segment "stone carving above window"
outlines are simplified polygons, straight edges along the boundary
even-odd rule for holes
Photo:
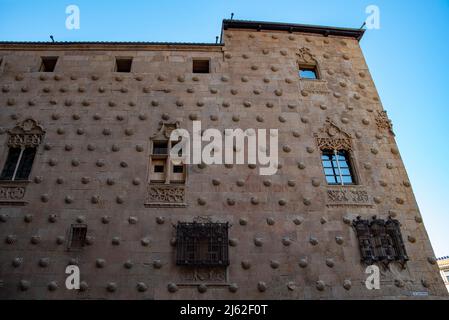
[[[9,136],[8,141],[8,146],[16,148],[35,147],[41,144],[45,132],[38,122],[30,118],[29,118],[17,124],[17,126],[12,129],[8,131]]]
[[[297,64],[300,65],[316,65],[317,63],[317,61],[315,55],[311,53],[310,49],[305,47],[301,47],[303,48],[298,49],[298,52],[295,54],[298,56],[297,60]]]
[[[148,187],[148,192],[147,201],[145,204],[146,207],[186,207],[185,198],[185,187],[181,185],[157,185],[149,184]]]
[[[391,120],[388,118],[387,113],[387,112],[383,110],[384,111],[378,111],[375,120],[376,124],[378,128],[379,129],[384,130],[388,130],[393,134],[394,134],[393,130],[393,126]]]
[[[153,140],[169,140],[172,131],[179,128],[180,125],[178,121],[174,122],[164,122],[162,121],[159,123],[160,127],[157,133],[153,135],[150,139]]]
[[[347,188],[335,187],[327,190],[327,206],[331,207],[334,206],[359,206],[372,207],[372,203],[371,203],[369,194],[366,190],[358,188]]]
[[[316,139],[316,143],[320,150],[344,150],[348,151],[352,150],[352,138],[350,134],[345,132],[336,125],[327,117],[325,126],[319,130],[319,132],[314,135]]]

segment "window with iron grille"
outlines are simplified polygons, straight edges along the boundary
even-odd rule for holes
[[[351,185],[355,184],[355,181],[350,159],[349,154],[346,150],[322,150],[322,163],[327,183],[330,185]]]
[[[388,218],[387,220],[379,219],[375,217],[371,220],[365,220],[358,217],[352,222],[358,238],[362,261],[369,265],[375,262],[379,262],[388,263],[394,261],[404,263],[409,260],[406,251],[404,243],[402,238],[399,221],[394,219]]]
[[[72,224],[70,230],[68,246],[69,251],[70,250],[78,250],[83,248],[86,242],[87,226],[86,224]]]
[[[228,223],[202,223],[194,222],[190,223],[184,222],[179,222],[176,228],[177,250],[176,265],[197,266],[229,266],[228,247]]]

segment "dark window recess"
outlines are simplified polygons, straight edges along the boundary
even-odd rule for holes
[[[166,141],[154,141],[153,144],[153,154],[158,155],[167,155],[168,151],[168,142]]]
[[[329,185],[351,185],[355,184],[355,181],[352,167],[350,161],[348,152],[344,150],[324,150],[322,153],[322,163],[326,180]]]
[[[118,72],[122,72],[127,73],[131,72],[132,62],[132,58],[116,58],[116,62],[115,71]]]
[[[183,173],[184,170],[182,169],[185,168],[181,165],[174,165],[173,168],[173,173]]]
[[[155,165],[154,168],[154,172],[157,173],[164,173],[164,166],[162,165]]]
[[[318,73],[316,67],[300,67],[299,70],[299,77],[302,79],[318,79]]]
[[[14,173],[15,170],[20,156],[21,150],[20,148],[9,148],[9,150],[7,158],[1,175],[1,179],[4,180],[12,180]]]
[[[21,160],[18,166],[15,178],[15,180],[27,180],[31,171],[36,152],[36,148],[25,148],[22,154]]]
[[[229,266],[228,245],[228,223],[184,223],[178,222],[176,229],[176,243],[177,249],[176,264],[190,266]]]
[[[17,148],[9,148],[8,156],[2,172],[0,178],[2,180],[27,180],[31,171],[34,159],[36,152],[36,148],[23,148],[25,149]]]
[[[42,60],[39,72],[54,72],[55,67],[58,59],[58,57],[41,57]]]
[[[70,230],[69,241],[68,245],[69,249],[80,249],[84,246],[86,242],[87,226],[86,224],[72,224]]]
[[[409,260],[401,234],[399,221],[394,219],[388,218],[387,220],[379,219],[375,217],[371,220],[364,220],[357,216],[357,219],[353,221],[353,225],[357,234],[361,256],[361,260],[368,265],[370,265],[376,262],[387,264],[393,261],[399,262],[403,265]]]
[[[209,73],[210,71],[210,64],[209,60],[200,59],[196,60],[194,58],[193,63],[193,73]]]

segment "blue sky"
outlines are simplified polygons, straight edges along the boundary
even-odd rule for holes
[[[50,33],[59,41],[107,40],[144,41],[215,42],[215,36],[220,35],[221,19],[230,17],[231,12],[235,13],[234,19],[261,20],[360,28],[366,17],[365,8],[369,5],[377,5],[380,10],[380,30],[367,30],[361,45],[384,106],[393,122],[398,144],[430,237],[437,256],[449,255],[449,239],[447,233],[449,222],[449,209],[445,197],[449,195],[449,105],[449,64],[447,60],[449,56],[449,0],[415,1],[346,0],[268,1],[257,0],[187,1],[174,0],[156,1],[117,1],[105,0],[41,1],[0,0],[0,40],[15,40],[48,41]],[[77,5],[81,12],[81,29],[68,31],[65,27],[65,7],[71,4]]]

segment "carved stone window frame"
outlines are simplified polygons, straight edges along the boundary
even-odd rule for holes
[[[303,48],[298,49],[296,54],[297,58],[296,60],[296,64],[298,71],[298,78],[302,81],[318,81],[322,80],[322,75],[319,64],[317,60],[315,55],[311,52],[309,48],[305,47],[301,47]],[[301,68],[314,69],[316,74],[316,79],[301,78],[299,74],[299,71]]]
[[[179,122],[164,122],[160,121],[160,127],[157,133],[150,137],[150,145],[148,158],[147,183],[148,188],[147,193],[147,198],[145,203],[145,207],[174,208],[181,208],[187,206],[185,193],[187,180],[188,176],[186,164],[182,164],[183,166],[182,180],[172,180],[172,172],[173,164],[170,158],[170,151],[171,145],[170,136],[172,131],[180,127]],[[164,180],[152,180],[152,176],[153,166],[156,161],[164,161],[165,175]],[[167,142],[167,155],[153,154],[154,144],[156,142],[160,142],[162,141]]]
[[[7,151],[3,157],[2,166],[1,168],[3,169],[5,165],[11,148],[20,148],[21,150],[16,166],[16,171],[21,159],[22,155],[26,147],[27,148],[36,148],[36,155],[39,146],[42,142],[45,132],[42,127],[37,121],[31,118],[28,118],[19,123],[12,129],[7,131],[8,135],[7,146]],[[13,179],[9,180],[1,180],[2,183],[6,181],[10,182],[23,181],[28,181],[26,180],[15,180],[13,176]]]
[[[324,171],[325,173],[321,157],[324,150],[325,151],[330,151],[328,150],[339,151],[343,150],[347,152],[348,157],[347,161],[349,165],[352,174],[353,184],[348,184],[334,185],[325,183],[329,186],[352,187],[357,186],[361,186],[361,181],[359,173],[357,167],[358,167],[353,153],[352,136],[348,133],[343,130],[328,118],[327,118],[323,127],[318,131],[320,132],[314,134],[315,140],[317,146],[320,151],[320,160],[321,168],[324,175]]]
[[[25,148],[30,147],[36,148],[36,156],[38,153],[38,147],[41,145],[45,132],[36,120],[28,118],[18,123],[13,129],[7,131],[8,137],[6,151],[2,157],[1,165],[2,171],[7,161],[10,148],[22,148],[21,154]],[[24,199],[25,197],[26,187],[31,180],[0,180],[0,205],[26,205],[27,203]],[[31,176],[34,169],[33,165],[29,175]],[[16,165],[20,162],[20,158]]]
[[[182,174],[184,179],[180,180],[171,179],[176,175],[172,171],[174,165],[170,157],[170,151],[172,147],[172,143],[170,140],[170,136],[172,131],[180,127],[180,123],[177,121],[175,122],[161,122],[160,127],[157,133],[150,137],[150,148],[149,163],[148,176],[147,180],[149,184],[170,185],[185,185],[187,180],[187,168],[186,164],[182,164],[184,168]],[[152,177],[153,162],[158,160],[165,160],[165,181],[152,181]],[[153,153],[155,142],[167,142],[167,155],[159,155]]]
[[[390,217],[386,220],[378,218],[374,215],[371,220],[363,219],[359,216],[351,223],[354,229],[357,237],[361,256],[361,261],[366,264],[369,265],[376,263],[380,263],[385,266],[392,262],[397,262],[404,268],[406,262],[409,260],[403,239],[399,221]]]

